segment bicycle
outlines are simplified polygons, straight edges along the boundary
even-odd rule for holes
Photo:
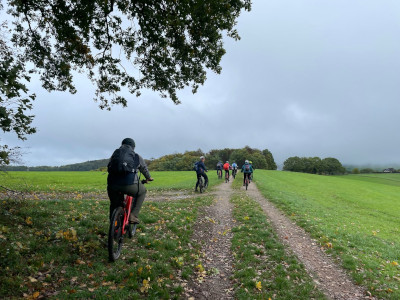
[[[233,169],[232,171],[232,175],[233,179],[235,179],[237,171],[237,169]]]
[[[249,181],[250,174],[248,173],[246,173],[244,174],[245,178],[245,185],[246,191],[248,188],[249,183],[250,185],[250,179]]]
[[[198,181],[198,187],[200,192],[200,193],[204,193],[203,192],[206,188],[203,176],[199,175],[201,176],[198,176],[198,180],[197,179],[196,186]]]
[[[228,183],[229,181],[229,171],[225,171],[225,182]]]
[[[217,169],[218,179],[222,179],[222,171],[220,168],[218,171]]]
[[[124,199],[123,206],[120,206],[114,209],[111,219],[110,224],[108,235],[108,246],[109,260],[112,262],[116,261],[120,256],[122,250],[123,240],[126,233],[128,233],[128,237],[131,238],[135,235],[137,226],[138,224],[129,224],[129,218],[133,201],[133,196],[126,195]],[[147,183],[147,180],[142,180],[143,184]]]

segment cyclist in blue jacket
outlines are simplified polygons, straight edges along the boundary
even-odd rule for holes
[[[242,167],[241,172],[244,173],[243,184],[244,186],[245,184],[246,175],[249,179],[250,181],[251,177],[251,176],[253,172],[253,168],[251,164],[250,164],[248,160],[246,160],[244,165]]]

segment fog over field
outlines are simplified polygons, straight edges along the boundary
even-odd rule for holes
[[[74,95],[66,93],[48,93],[41,88],[38,81],[32,81],[30,87],[37,95],[33,112],[36,116],[34,124],[39,131],[24,142],[18,141],[14,134],[2,134],[1,139],[5,144],[24,147],[23,163],[30,166],[43,165],[62,165],[90,160],[108,158],[124,137],[132,137],[136,142],[136,151],[146,158],[158,157],[165,154],[200,148],[204,151],[223,148],[240,148],[246,145],[261,149],[270,149],[278,165],[291,156],[304,156],[335,157],[345,164],[399,164],[400,60],[400,0],[315,1],[305,0],[254,0],[251,12],[243,12],[236,26],[242,39],[236,42],[229,38],[224,39],[227,53],[222,59],[222,75],[208,74],[208,79],[194,96],[188,88],[178,94],[182,103],[178,106],[150,91],[145,91],[140,98],[128,95],[128,108],[115,107],[110,111],[101,111],[93,100],[94,88],[82,74],[76,77],[78,93]]]

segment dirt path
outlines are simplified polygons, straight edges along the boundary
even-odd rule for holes
[[[229,201],[232,193],[231,183],[223,183],[216,188],[215,197],[216,202],[211,206],[206,208],[203,215],[197,223],[194,232],[193,240],[201,244],[203,256],[201,259],[204,271],[199,267],[197,271],[197,278],[190,282],[186,291],[186,294],[189,299],[234,299],[233,294],[233,287],[230,278],[232,274],[232,264],[233,258],[230,250],[231,246],[231,229],[233,225],[232,212],[232,205]]]
[[[280,212],[277,208],[261,195],[255,184],[250,184],[247,193],[261,205],[263,210],[275,229],[282,242],[289,247],[304,265],[307,271],[314,280],[319,289],[330,299],[350,300],[357,299],[374,299],[367,296],[365,290],[354,284],[344,270],[335,263],[326,253],[321,250],[316,241],[310,238],[309,234]]]

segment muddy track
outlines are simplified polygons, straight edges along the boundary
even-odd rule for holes
[[[215,197],[215,203],[205,209],[195,225],[193,240],[201,245],[201,264],[204,270],[200,267],[197,268],[196,276],[189,284],[186,290],[186,296],[190,299],[234,299],[233,292],[233,286],[230,278],[232,274],[232,265],[233,259],[231,251],[231,240],[232,236],[231,229],[233,225],[232,211],[233,207],[229,200],[233,192],[231,188],[231,183],[222,183],[216,188]]]
[[[317,242],[310,237],[308,233],[305,232],[303,228],[299,227],[264,197],[260,193],[255,184],[250,184],[249,188],[247,192],[249,196],[257,201],[261,206],[277,233],[283,244],[289,247],[298,258],[304,265],[307,271],[313,279],[318,288],[330,299],[346,300],[361,299],[375,299],[366,295],[366,291],[361,287],[354,284],[350,278],[341,267],[324,252],[320,248]]]

